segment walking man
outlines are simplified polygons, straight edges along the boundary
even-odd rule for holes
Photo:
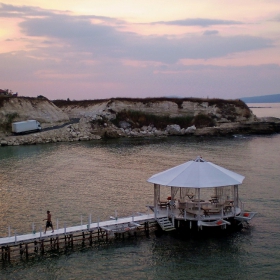
[[[42,221],[46,221],[44,220],[48,221],[46,223],[45,232],[43,233],[46,233],[48,227],[51,227],[52,229],[52,234],[54,232],[53,225],[52,224],[50,211],[47,211],[47,219],[45,219]]]

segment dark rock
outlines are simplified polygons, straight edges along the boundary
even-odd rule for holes
[[[118,131],[111,129],[106,129],[104,132],[104,138],[120,138],[122,136]]]
[[[125,129],[132,127],[131,126],[131,124],[125,121],[120,121],[119,123],[119,127]]]

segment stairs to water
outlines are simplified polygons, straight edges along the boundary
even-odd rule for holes
[[[176,229],[173,225],[171,221],[170,221],[168,217],[160,217],[162,218],[157,218],[157,221],[160,226],[161,227],[163,231],[169,231],[176,230]]]

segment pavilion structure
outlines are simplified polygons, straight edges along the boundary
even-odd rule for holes
[[[150,208],[154,211],[155,217],[159,214],[162,218],[163,211],[174,225],[174,221],[190,221],[190,228],[194,222],[201,228],[204,226],[221,226],[224,228],[235,220],[241,222],[247,222],[253,218],[256,212],[244,212],[244,206],[239,197],[238,187],[241,185],[245,177],[241,175],[210,162],[205,161],[202,156],[154,175],[147,180],[154,185],[154,203]],[[163,187],[170,189],[169,196],[162,197]]]

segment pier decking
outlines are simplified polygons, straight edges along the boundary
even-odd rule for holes
[[[139,214],[135,216],[117,218],[111,217],[110,220],[91,223],[75,226],[55,229],[54,232],[50,230],[45,233],[41,231],[22,235],[16,235],[0,238],[0,243],[2,255],[2,261],[10,261],[12,257],[17,256],[23,257],[24,255],[27,259],[30,255],[44,254],[45,251],[65,249],[71,247],[78,243],[85,245],[85,244],[92,245],[94,241],[101,242],[108,242],[110,237],[124,236],[125,232],[130,236],[135,234],[139,231],[144,231],[148,233],[151,226],[156,226],[156,221],[154,213],[151,214]],[[165,214],[161,214],[157,216],[160,217]]]
[[[15,244],[25,242],[31,242],[35,240],[43,240],[47,238],[54,237],[58,235],[67,235],[79,232],[86,231],[93,231],[99,228],[103,228],[103,229],[108,231],[113,230],[113,226],[120,229],[124,227],[128,229],[130,228],[130,225],[135,225],[149,221],[155,221],[155,214],[143,214],[141,215],[128,217],[120,218],[114,220],[112,219],[105,221],[98,222],[77,226],[67,227],[63,228],[55,229],[53,233],[49,230],[44,234],[43,232],[31,233],[23,235],[15,235],[8,237],[0,238],[0,246]]]
[[[156,210],[154,206],[150,206],[151,211],[157,211],[156,212],[156,217],[161,217],[163,216],[171,218],[173,217],[177,220],[183,220],[196,221],[200,220],[201,221],[205,221],[221,219],[226,219],[234,217],[240,214],[242,210],[238,207],[233,208],[229,211],[226,212],[221,209],[219,209],[215,212],[216,211],[211,212],[211,211],[206,212],[203,209],[199,210],[200,209],[193,210],[185,208],[178,208],[178,206],[171,208],[167,206],[164,207],[160,206],[157,207]]]

